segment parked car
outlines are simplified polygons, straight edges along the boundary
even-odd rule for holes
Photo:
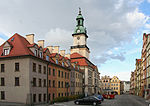
[[[103,96],[102,94],[103,98],[108,99],[114,99],[115,98],[115,94],[114,91],[110,90],[106,90],[108,91],[104,92]]]
[[[94,96],[89,96],[91,97],[87,97],[80,99],[75,100],[74,103],[78,105],[79,104],[93,104],[95,106],[99,104],[101,104],[101,100],[98,98]]]
[[[103,96],[99,94],[95,94],[94,96],[100,99],[102,100],[100,101],[104,101],[104,100]]]

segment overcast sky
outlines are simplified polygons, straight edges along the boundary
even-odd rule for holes
[[[35,33],[35,41],[40,40],[45,40],[45,46],[49,45],[58,46],[62,49],[69,51],[70,47],[73,43],[72,34],[76,25],[76,21],[75,19],[78,14],[78,8],[81,7],[82,14],[85,20],[84,22],[88,32],[88,46],[91,52],[90,56],[90,60],[98,66],[101,75],[109,75],[113,78],[113,75],[117,75],[121,80],[129,80],[131,71],[134,71],[135,65],[135,59],[141,57],[142,37],[142,33],[144,32],[148,33],[150,27],[149,20],[150,0],[89,0],[0,0],[0,45],[11,36],[16,33],[18,33],[24,36],[27,34]]]

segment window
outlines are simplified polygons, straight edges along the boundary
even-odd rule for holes
[[[44,74],[46,74],[46,66],[42,67],[44,68]]]
[[[51,100],[51,94],[49,92],[49,100]]]
[[[58,76],[60,77],[60,69],[58,72]]]
[[[59,92],[58,97],[60,97],[60,93]]]
[[[66,97],[66,92],[65,95]]]
[[[19,71],[19,63],[15,63],[15,71]]]
[[[39,68],[38,72],[41,73],[41,65],[38,66]]]
[[[33,63],[33,72],[36,72],[36,63]]]
[[[41,87],[41,79],[39,79],[39,87]]]
[[[58,88],[60,88],[60,81],[58,81]]]
[[[9,49],[7,48],[8,49],[4,49],[4,55],[8,55],[9,53]]]
[[[51,87],[51,80],[49,80],[49,87]]]
[[[55,69],[53,69],[53,76],[55,76]]]
[[[44,85],[42,86],[46,87],[46,79],[44,79]]]
[[[47,54],[46,59],[48,62],[49,60],[49,56]]]
[[[41,102],[41,94],[39,94],[39,102]]]
[[[69,72],[68,74],[68,80],[69,78]]]
[[[1,77],[1,86],[5,86],[5,82],[4,77]]]
[[[49,75],[51,75],[51,68],[49,68]]]
[[[55,94],[53,92],[53,100],[55,98]]]
[[[33,78],[33,85],[35,88],[36,84],[36,78]]]
[[[1,100],[5,100],[5,91],[1,91]]]
[[[55,80],[53,80],[53,87],[55,87]]]
[[[63,71],[62,73],[62,79],[63,77]]]
[[[62,96],[63,98],[63,94],[62,92]]]
[[[64,66],[64,62],[62,62],[62,66]]]
[[[43,101],[46,101],[46,94],[44,94],[43,97]]]
[[[3,64],[1,64],[1,72],[4,72],[5,68],[5,65]]]
[[[41,51],[40,54],[40,58],[43,58],[43,55]]]
[[[78,20],[78,25],[80,25],[80,20]]]
[[[19,86],[19,77],[15,77],[15,86]]]
[[[56,64],[58,64],[58,59],[56,59]]]
[[[35,56],[37,56],[37,50],[35,50],[34,53]]]
[[[61,84],[62,86],[63,89],[63,80]]]
[[[66,71],[65,73],[65,80],[66,78]]]
[[[35,104],[36,100],[36,94],[33,94],[33,101]]]

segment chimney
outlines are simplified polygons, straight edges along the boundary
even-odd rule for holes
[[[34,42],[34,34],[29,34],[27,35],[26,36],[26,40],[31,44],[35,43]]]
[[[54,46],[54,48],[52,52],[53,53],[59,53],[59,46]]]
[[[38,46],[42,46],[40,47],[44,48],[44,40],[38,40]]]
[[[65,50],[60,50],[60,54],[61,56],[65,56]]]
[[[47,46],[47,48],[48,48],[50,53],[52,53],[53,49],[53,46]]]
[[[65,57],[68,57],[70,60],[70,54],[65,54]]]

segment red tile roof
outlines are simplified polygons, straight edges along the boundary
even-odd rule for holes
[[[48,51],[48,48],[44,48],[44,51],[42,52],[46,52],[47,49]]]
[[[78,65],[83,66],[88,66],[88,65],[85,58],[80,58],[82,59],[71,59],[71,62],[78,62]]]
[[[53,53],[49,55],[51,56],[49,57],[55,57],[57,53]]]
[[[83,56],[78,53],[74,53],[70,55],[70,58],[74,58],[85,57]]]
[[[16,33],[17,34],[15,34],[4,43],[0,46],[0,57],[8,57],[13,56],[28,55],[34,55],[32,51],[28,48],[28,44],[29,45],[31,44],[23,37]],[[10,51],[9,55],[4,56],[2,55],[3,53],[3,46],[4,46],[7,41],[10,45],[11,44],[12,47]]]

